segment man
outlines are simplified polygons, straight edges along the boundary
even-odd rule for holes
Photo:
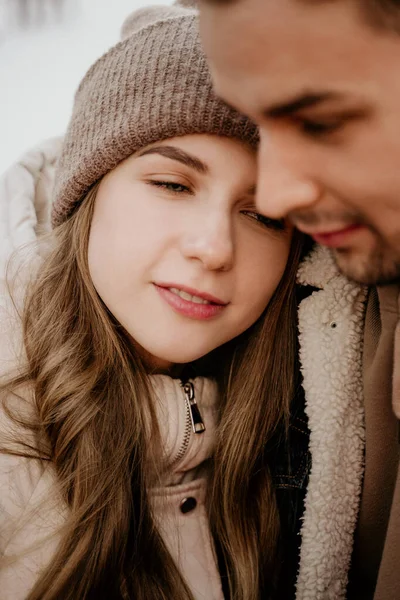
[[[374,286],[369,296],[365,324],[363,368],[366,439],[364,480],[349,581],[348,598],[394,600],[400,597],[400,495],[398,421],[400,414],[400,336],[399,313],[400,261],[400,1],[394,0],[200,0],[202,37],[210,60],[216,92],[228,102],[257,121],[260,127],[259,179],[257,192],[259,209],[272,218],[287,218],[317,242],[330,248],[341,272],[354,281]],[[318,594],[318,598],[337,598],[332,589]]]

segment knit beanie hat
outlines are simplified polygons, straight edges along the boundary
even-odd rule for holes
[[[55,180],[52,215],[52,223],[55,228],[69,217],[91,187],[103,176],[136,151],[154,142],[173,137],[197,133],[216,134],[236,138],[256,147],[258,140],[258,130],[252,122],[223,103],[213,92],[210,74],[201,45],[198,28],[198,14],[195,9],[178,6],[158,6],[138,10],[128,17],[122,28],[122,40],[101,57],[88,71],[76,92],[72,116],[64,141]]]

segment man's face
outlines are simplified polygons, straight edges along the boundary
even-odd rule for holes
[[[331,247],[339,267],[349,277],[364,283],[382,283],[399,280],[400,276],[400,36],[387,30],[375,30],[363,19],[355,2],[336,1],[306,4],[295,0],[238,0],[232,3],[201,0],[201,27],[203,40],[210,62],[216,90],[219,95],[258,123],[261,135],[257,197],[259,210],[273,218],[288,217],[298,228],[314,237],[318,242]]]

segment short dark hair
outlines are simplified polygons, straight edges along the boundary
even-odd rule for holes
[[[389,29],[400,34],[400,0],[357,0],[365,16],[372,25],[384,29]]]

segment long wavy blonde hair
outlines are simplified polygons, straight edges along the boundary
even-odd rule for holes
[[[19,374],[2,386],[2,391],[16,395],[22,384],[32,390],[36,421],[23,422],[19,416],[12,415],[36,437],[35,452],[29,444],[21,446],[21,455],[53,464],[69,515],[55,555],[29,595],[28,600],[149,600],[192,600],[192,595],[163,543],[152,517],[148,492],[154,473],[151,449],[158,432],[146,370],[124,330],[109,312],[97,294],[90,277],[88,265],[88,242],[96,192],[94,188],[71,217],[53,232],[53,244],[37,276],[28,289],[22,315],[23,340],[27,359]],[[265,446],[278,425],[285,421],[293,394],[296,369],[296,321],[295,276],[301,250],[301,238],[295,234],[286,271],[268,307],[260,319],[246,332],[194,366],[198,373],[215,377],[220,387],[221,402],[219,432],[210,482],[209,515],[213,533],[227,571],[231,600],[258,600],[261,587],[273,583],[279,534],[279,521]]]

